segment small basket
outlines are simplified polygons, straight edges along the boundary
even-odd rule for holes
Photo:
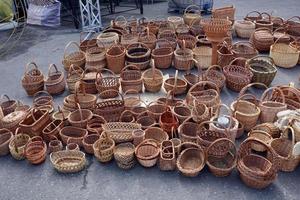
[[[175,50],[177,46],[177,38],[176,34],[173,31],[167,30],[165,31],[164,31],[158,34],[158,37],[157,44],[159,48],[162,47],[170,47],[171,44],[172,49]],[[169,41],[164,43],[162,41],[161,43],[161,40],[165,41]]]
[[[100,46],[99,43],[102,45],[104,45],[105,48],[109,48],[114,44],[118,43],[119,39],[119,37],[118,33],[114,32],[106,32],[104,33],[100,33],[97,37],[98,42],[98,46]]]
[[[16,107],[17,107],[18,103],[17,101],[9,98],[8,95],[5,94],[1,96],[1,100],[2,99],[6,98],[6,101],[1,101],[0,106],[2,110],[4,116],[5,116],[15,111]]]
[[[82,146],[82,142],[84,137],[88,134],[87,130],[82,128],[72,126],[68,126],[63,128],[62,128],[59,133],[60,137],[62,141],[65,145],[68,143],[74,143],[80,145],[78,146]]]
[[[196,37],[193,36],[188,34],[188,35],[186,34],[184,35],[179,35],[177,38],[177,42],[180,48],[186,49],[184,48],[191,49],[195,48],[197,40]],[[183,41],[185,41],[185,45],[184,47]]]
[[[54,120],[45,127],[42,131],[42,136],[44,141],[49,142],[55,138],[59,138],[59,134],[60,130],[64,127],[65,119],[57,119],[55,120]]]
[[[160,127],[170,135],[171,135],[172,131],[172,129],[176,130],[177,129],[179,125],[179,121],[177,117],[172,113],[170,107],[169,108],[166,104],[165,112],[160,115],[159,122]]]
[[[64,92],[65,88],[65,83],[64,74],[62,71],[58,71],[58,70],[55,64],[51,64],[48,71],[48,77],[45,81],[45,87],[49,94],[54,95],[60,94]],[[55,71],[53,72],[51,71],[54,67]]]
[[[160,69],[165,69],[169,68],[172,64],[173,56],[173,50],[170,43],[170,46],[162,47],[159,46],[158,48],[152,50],[152,54],[151,55],[154,61],[155,67],[159,68]],[[167,41],[168,43],[168,40],[162,39],[159,41],[158,40],[158,44],[162,44],[161,43],[160,41]]]
[[[169,138],[168,134],[161,128],[157,127],[150,127],[145,130],[145,134],[144,139],[150,139],[154,140],[157,144],[161,145],[163,141],[168,140]]]
[[[147,107],[148,111],[147,110],[148,115],[152,117],[157,121],[158,121],[161,114],[164,113],[165,109],[165,105],[155,101],[154,101],[150,103],[149,103]]]
[[[149,49],[153,50],[156,46],[156,42],[157,40],[156,35],[150,32],[148,26],[147,29],[146,27],[147,31],[146,33],[142,33],[139,35],[139,39],[138,41],[146,45]]]
[[[272,82],[276,75],[277,71],[277,69],[272,58],[268,56],[261,56],[261,55],[252,58],[246,61],[246,67],[248,67],[251,71],[253,73],[252,82],[257,82],[265,84],[267,86],[269,86]]]
[[[153,167],[157,162],[160,152],[159,146],[158,146],[156,142],[150,139],[146,139],[148,140],[145,140],[138,145],[135,150],[135,154],[138,161],[142,166],[147,167]]]
[[[228,65],[229,65],[229,64],[233,59],[234,61],[234,55],[231,50],[231,47],[226,43],[228,42],[223,42],[220,46],[219,44],[219,49],[217,51],[217,64],[222,67],[224,67]]]
[[[25,159],[25,147],[28,142],[29,142],[30,138],[30,136],[26,134],[22,133],[17,133],[19,132],[19,128],[18,130],[17,128],[15,136],[12,138],[9,144],[9,149],[10,153],[14,159],[18,160],[22,160]]]
[[[170,92],[171,92],[175,95],[180,95],[186,93],[187,83],[182,79],[178,78],[178,70],[176,70],[175,77],[171,77],[165,80],[164,84],[164,88],[167,93]]]
[[[21,80],[23,88],[24,88],[28,96],[33,96],[35,93],[44,89],[44,77],[42,73],[34,62],[31,62],[26,65],[25,72]],[[29,71],[29,66],[34,66],[34,68],[30,70]]]
[[[49,154],[50,153],[55,152],[63,150],[63,145],[61,141],[57,139],[53,139],[55,140],[51,140],[48,145]]]
[[[80,81],[82,79],[84,72],[81,68],[73,65],[71,65],[68,72],[66,80],[68,88],[70,93],[75,93],[75,88],[76,82]]]
[[[86,162],[85,154],[83,152],[79,151],[65,150],[61,150],[63,151],[52,152],[50,155],[50,160],[53,166],[58,172],[63,173],[74,173],[82,171],[85,168]]]
[[[26,158],[30,163],[35,165],[40,164],[45,161],[47,154],[47,146],[46,144],[41,137],[37,136],[32,138],[31,138],[29,142],[26,144],[25,149],[25,156]]]
[[[173,114],[178,118],[180,124],[181,124],[187,119],[190,117],[191,117],[191,110],[187,105],[181,104],[183,105],[175,105],[172,109]]]
[[[96,75],[96,79],[95,84],[101,98],[105,99],[109,98],[113,98],[117,96],[118,94],[115,92],[103,92],[109,90],[114,90],[118,91],[120,85],[118,77],[112,71],[108,69],[102,69],[98,71]],[[105,76],[101,73],[104,72],[108,72],[109,75]]]
[[[118,167],[119,167],[122,169],[128,169],[132,168],[135,164],[135,156],[134,154],[135,150],[135,146],[131,143],[122,143],[115,146],[114,151],[114,158],[117,163]]]
[[[102,124],[106,123],[106,120],[102,117],[98,115],[94,114],[93,115],[92,119],[89,120],[87,124],[87,129],[89,134],[96,134],[101,135],[102,131],[103,131],[102,126]]]
[[[237,159],[237,150],[234,143],[230,140],[225,138],[220,138],[222,139],[218,139],[211,144],[207,149],[206,153],[207,159],[206,163],[211,173],[218,177],[222,177],[229,176],[232,170],[235,168]]]
[[[75,127],[84,128],[86,128],[88,121],[92,118],[93,114],[92,111],[91,111],[87,109],[81,109],[80,105],[78,103],[77,105],[78,109],[72,112],[69,116],[68,120],[71,125]]]
[[[213,65],[208,68],[203,77],[203,80],[208,81],[210,81],[214,83],[218,86],[220,92],[222,90],[225,84],[226,80],[225,75],[223,73],[222,67],[221,67],[217,65]]]
[[[196,62],[198,67],[200,67],[202,69],[206,69],[210,67],[212,62],[211,63],[212,57],[212,48],[208,46],[197,46],[193,49],[194,59],[198,62]]]
[[[252,21],[242,20],[237,20],[236,22],[235,20],[234,26],[236,33],[238,37],[247,39],[251,37],[251,36],[255,30],[255,25]]]
[[[269,13],[263,12],[261,14],[262,19],[258,19],[254,21],[255,25],[255,27],[256,29],[261,28],[267,28],[271,30],[272,32],[273,30],[273,23],[271,19],[271,15],[267,14]],[[265,16],[267,17],[264,17]]]
[[[98,70],[104,68],[106,65],[106,55],[105,57],[106,51],[106,49],[103,44],[102,46],[98,46],[93,47],[86,50],[86,61],[85,68],[87,69],[92,68]],[[98,44],[99,45],[99,41]]]
[[[149,92],[155,93],[160,91],[163,83],[163,76],[162,72],[158,69],[155,69],[155,60],[154,63],[152,65],[151,69],[145,70],[142,75],[142,79],[144,84],[145,90]]]
[[[141,129],[141,125],[136,123],[118,122],[109,122],[102,125],[103,131],[107,134],[109,138],[113,139],[116,143],[129,142],[133,140],[132,132],[138,129]]]
[[[89,39],[82,39],[83,35],[86,34],[87,34],[87,37],[89,33],[93,33],[92,34],[93,37],[95,33],[94,31],[82,31],[80,34],[80,50],[84,52],[89,49],[97,46],[97,40],[95,38]]]
[[[209,110],[207,106],[204,104],[200,102],[198,102],[195,98],[194,103],[194,104],[192,108],[191,113],[192,119],[196,122],[200,124],[201,123],[204,121],[205,121],[209,120],[210,116]]]
[[[189,142],[197,144],[197,135],[199,127],[199,124],[192,122],[186,121],[182,123],[181,124],[178,128],[179,139],[183,142]]]
[[[109,69],[115,73],[119,74],[121,71],[125,66],[126,49],[123,47],[119,45],[112,45],[107,51],[106,53],[107,67]]]
[[[216,40],[218,41],[223,38],[228,36],[228,32],[231,28],[232,22],[225,18],[209,18],[205,19],[202,19],[201,22],[206,35],[208,40],[214,41]]]
[[[294,16],[290,18],[285,22],[285,26],[287,30],[287,33],[291,35],[292,36],[294,36],[299,37],[300,35],[300,17],[298,16]]]
[[[14,136],[13,133],[6,129],[0,129],[0,156],[4,156],[8,154],[9,154],[10,150],[9,152],[9,144],[11,140],[12,140]]]
[[[274,42],[274,37],[271,30],[267,28],[257,28],[253,33],[250,38],[250,41],[255,47],[259,52],[267,52],[269,51],[271,46]]]
[[[100,139],[96,141],[93,145],[93,148],[94,154],[98,161],[104,163],[111,161],[113,157],[113,151],[115,146],[115,142],[105,133],[107,132],[103,132]]]
[[[195,5],[190,5],[186,7],[184,11],[183,17],[184,21],[184,23],[190,26],[193,22],[196,23],[194,22],[199,22],[201,18],[201,10],[199,6]]]
[[[125,92],[129,90],[134,90],[140,92],[142,92],[143,87],[142,74],[140,70],[137,66],[133,65],[127,65],[126,67],[122,69],[120,76],[121,87],[123,92]]]
[[[183,44],[181,49],[176,49],[174,52],[174,67],[179,70],[190,70],[193,66],[194,63],[193,58],[193,50],[186,48],[185,47],[185,42],[183,39]]]
[[[91,94],[97,94],[98,91],[97,90],[95,82],[96,78],[96,75],[98,71],[96,68],[88,68],[84,70],[84,72],[83,76],[81,80],[82,87],[84,87],[86,93]]]
[[[270,53],[270,57],[272,57],[274,61],[275,65],[285,68],[291,68],[296,66],[298,62],[299,56],[299,50],[288,44],[284,43],[278,43],[278,40],[281,38],[278,38],[272,46],[271,44]]]
[[[160,153],[159,162],[159,166],[160,170],[165,171],[170,171],[175,170],[176,166],[176,157],[175,150],[173,142],[169,140],[166,140],[162,142]]]
[[[204,167],[206,162],[205,153],[201,148],[187,148],[181,152],[177,160],[177,169],[184,175],[190,177],[196,177]]]
[[[139,36],[137,34],[133,33],[132,32],[130,28],[129,33],[125,34],[121,36],[121,42],[120,42],[126,49],[127,47],[127,46],[133,43],[134,43],[138,42],[139,38]]]
[[[98,134],[89,134],[91,135],[86,135],[83,139],[82,141],[83,147],[86,153],[90,154],[94,154],[93,144],[98,140],[100,139],[100,135]]]
[[[80,67],[84,69],[86,60],[85,55],[85,53],[81,51],[79,46],[76,42],[72,41],[73,42],[69,42],[65,47],[64,51],[64,55],[62,63],[64,65],[64,69],[67,71],[69,71],[70,67],[72,64],[76,66]],[[66,54],[67,49],[72,45],[75,46],[78,50],[73,52],[69,54]]]

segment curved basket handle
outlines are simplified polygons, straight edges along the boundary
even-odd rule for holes
[[[3,94],[2,96],[1,94],[1,100],[5,98],[6,98],[7,101],[11,101],[11,100],[7,94]]]
[[[235,113],[239,111],[236,111],[237,105],[239,102],[240,101],[245,97],[248,96],[246,97],[251,97],[254,101],[255,102],[254,105],[257,106],[259,105],[257,98],[252,94],[245,94],[239,97],[238,98],[236,102],[234,107],[233,114],[235,117]]]
[[[260,102],[263,102],[267,96],[269,91],[275,90],[273,91],[278,90],[280,94],[280,95],[282,98],[282,103],[285,104],[285,96],[282,90],[278,87],[271,87],[267,89],[263,92],[263,93],[261,97]]]
[[[234,59],[229,63],[229,65],[233,65],[234,62],[239,61],[245,61],[246,63],[247,59],[243,57],[238,57]]]
[[[64,113],[59,105],[58,106],[58,110],[60,114],[61,112],[63,119],[64,122],[66,118],[65,117]]]
[[[124,103],[124,98],[122,94],[117,90],[112,89],[108,89],[104,91],[100,93],[101,94],[97,97],[101,96],[102,93],[107,92],[111,92],[109,91],[115,92],[119,93],[118,94],[121,98]]]
[[[40,96],[52,97],[50,98],[53,99],[53,97],[45,90],[40,91],[36,92],[33,96],[33,102],[34,104],[39,97]]]
[[[64,52],[64,58],[66,58],[66,52],[68,48],[72,45],[76,46],[79,52],[80,51],[81,53],[80,47],[77,42],[73,41],[69,42],[65,47]]]
[[[34,68],[34,69],[38,70],[38,67],[36,63],[34,62],[30,62],[26,64],[25,69],[25,74],[31,75],[27,73],[30,71],[29,69],[29,66],[33,66]]]
[[[263,17],[266,16],[269,20],[270,24],[271,22],[271,15],[266,12],[262,12],[261,15],[262,19],[266,19]]]
[[[248,13],[245,17],[246,20],[247,18],[251,16],[248,15],[254,14],[254,13],[258,15],[254,17],[261,18],[262,18],[261,13],[258,11],[252,11]]]
[[[289,154],[288,156],[289,158],[293,156],[292,153],[293,155],[293,149],[296,141],[295,140],[295,133],[294,129],[290,126],[288,126],[283,130],[282,134],[282,137],[285,137],[289,139],[289,133],[291,133],[291,137],[292,147],[291,146]]]
[[[233,149],[230,148],[229,150],[228,148],[228,152],[224,152],[227,153],[233,154],[231,155],[234,156],[234,165],[236,164],[237,160],[237,150],[236,145],[232,142],[233,141],[227,138],[220,138],[218,139],[217,139],[210,144],[207,149],[205,153],[206,153],[206,157],[210,156],[208,154],[208,153],[213,146],[223,141],[223,142],[227,142],[226,146],[228,146],[229,147],[230,145],[234,147]],[[232,150],[234,151],[233,152],[229,152]],[[230,144],[228,144],[229,142]]]
[[[278,41],[282,38],[286,36],[290,36],[288,34],[284,33],[284,34],[277,38],[273,44],[272,43],[271,48],[278,43]]]
[[[77,75],[81,77],[81,75],[82,77],[84,72],[83,69],[79,67],[74,65],[75,64],[71,64],[70,68],[69,69],[67,77],[69,77],[70,76],[72,72],[76,73]],[[77,70],[81,71],[81,74],[77,72],[79,71]]]
[[[205,122],[201,122],[199,126],[199,128],[204,127],[205,129],[204,125],[206,124],[210,125],[208,124],[214,124],[220,126],[223,130],[224,128],[227,137],[229,137],[229,129],[230,127],[227,128],[223,126],[223,125],[216,121],[203,121]]]
[[[190,13],[192,11],[196,14],[197,14],[201,15],[201,11],[200,7],[194,4],[187,6],[185,10],[184,11],[184,15]]]
[[[51,74],[51,71],[54,67],[55,72],[53,73],[58,73],[59,72],[56,65],[54,64],[50,64],[49,68],[48,69],[48,76],[52,75]]]
[[[136,46],[137,44],[137,47],[141,47],[145,48],[149,50],[148,46],[145,44],[141,42],[135,42],[133,43],[132,43],[127,46],[127,50],[131,49],[129,48],[131,47],[136,48]]]
[[[140,68],[133,64],[128,64],[130,65],[126,65],[122,70],[121,73],[122,75],[122,71],[123,72],[127,70],[131,70],[129,69],[134,70],[136,70],[140,72],[141,71]]]
[[[292,17],[288,19],[287,18],[287,22],[293,21],[291,20],[293,19],[298,19],[299,23],[300,21],[300,17],[298,16],[294,16]]]
[[[78,108],[78,109],[80,116],[81,122],[83,120],[83,116],[81,107],[79,103],[76,103],[76,105]]]
[[[123,118],[126,113],[129,113],[130,115],[134,120],[135,122],[136,120],[134,114],[131,110],[125,110],[121,113],[120,118],[120,120]]]
[[[252,83],[251,83],[243,87],[239,93],[239,97],[247,93],[245,92],[253,86],[257,86],[255,85],[260,86],[261,86],[265,88],[266,90],[268,88],[264,83],[256,82]]]

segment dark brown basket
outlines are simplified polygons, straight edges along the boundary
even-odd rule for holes
[[[164,84],[164,88],[168,94],[168,92],[172,92],[175,95],[180,95],[186,93],[187,83],[182,79],[178,78],[178,70],[176,70],[175,77],[171,77],[165,80]]]
[[[28,161],[32,164],[36,164],[34,165],[40,164],[45,161],[47,154],[47,146],[46,144],[41,137],[37,136],[36,136],[32,138],[31,138],[25,147],[25,156]]]
[[[140,42],[136,42],[138,43],[133,43],[130,45],[128,45],[126,52],[126,60],[128,64],[132,64],[135,65],[142,70],[147,68],[150,62],[151,54],[151,49],[146,45]]]
[[[5,101],[1,101],[1,104],[0,105],[4,116],[9,114],[15,111],[16,107],[17,107],[18,103],[17,101],[9,98],[8,95],[5,94],[1,96],[1,99],[7,98],[6,99]]]
[[[254,22],[255,21],[263,19],[262,18],[262,16],[260,12],[256,11],[252,11],[248,13],[244,18],[246,20]],[[257,14],[253,16],[249,16],[252,15],[255,14]]]
[[[231,50],[231,47],[225,42],[223,42],[217,51],[218,59],[217,59],[218,61],[217,62],[219,66],[223,67],[227,65],[234,59],[234,55]]]
[[[224,74],[223,73],[222,67],[221,67],[218,65],[213,65],[208,68],[203,77],[203,80],[208,81],[210,81],[214,83],[218,86],[220,92],[222,90],[225,84],[226,79]]]
[[[237,42],[232,45],[232,50],[231,50],[234,55],[234,57],[242,57],[248,59],[250,59],[258,55],[258,51],[257,51],[254,46],[251,42],[247,42],[242,41],[238,42]]]
[[[300,17],[298,16],[294,16],[290,18],[286,21],[285,26],[287,29],[287,33],[293,36],[299,37],[300,35]],[[296,19],[299,21],[294,20]]]
[[[92,111],[91,111],[87,109],[81,109],[80,105],[78,103],[77,106],[78,109],[74,111],[70,114],[68,119],[70,124],[75,127],[84,128],[86,128],[88,121],[92,118],[93,114]]]
[[[250,38],[250,42],[252,42],[252,43],[259,52],[266,52],[270,50],[271,45],[273,45],[274,41],[274,37],[271,30],[267,28],[257,28],[253,33]]]
[[[261,28],[267,28],[271,30],[272,32],[273,30],[273,23],[271,19],[271,15],[267,14],[269,13],[263,12],[261,14],[262,19],[258,19],[254,21],[256,28],[256,29]]]
[[[75,143],[79,145],[80,146],[82,146],[82,141],[84,137],[88,134],[88,131],[85,129],[84,129],[77,127],[72,126],[68,126],[61,129],[59,134],[62,141],[65,145],[69,143]]]

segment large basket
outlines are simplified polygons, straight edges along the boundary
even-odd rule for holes
[[[106,132],[103,132],[100,139],[99,139],[93,144],[93,148],[94,154],[98,161],[104,163],[111,161],[113,157],[113,153],[115,145],[115,141],[108,136]]]
[[[74,143],[80,145],[78,146],[82,146],[82,142],[84,137],[88,134],[88,131],[85,129],[77,127],[71,126],[67,126],[63,128],[62,128],[59,133],[61,139],[63,143],[63,144]]]
[[[142,74],[140,70],[137,66],[133,65],[127,65],[126,67],[122,69],[120,76],[121,87],[123,92],[125,92],[129,90],[134,90],[140,92],[142,92],[143,87]]]
[[[186,121],[182,123],[178,128],[179,139],[183,142],[191,142],[197,144],[197,134],[199,130],[199,124],[192,122]]]
[[[290,45],[298,49],[299,52],[300,50],[300,38],[299,38],[294,41],[290,43]],[[299,55],[298,64],[300,64],[300,57]]]
[[[241,38],[246,38],[246,39],[251,37],[251,36],[255,30],[255,24],[253,22],[245,20],[237,20],[236,22],[235,20],[234,26],[237,36]]]
[[[126,52],[126,58],[127,64],[131,64],[135,65],[140,69],[142,70],[147,68],[149,65],[150,64],[151,50],[148,46],[140,42],[136,43],[132,43],[131,45],[128,45]]]
[[[91,110],[85,109],[81,109],[80,105],[78,103],[77,106],[77,110],[73,111],[69,116],[68,120],[71,125],[75,127],[84,128],[86,128],[88,122],[93,116],[93,114]]]
[[[190,117],[191,117],[191,111],[190,107],[186,106],[188,105],[183,104],[181,105],[175,105],[172,109],[172,111],[174,114],[178,119],[180,124],[181,124],[187,119]]]
[[[119,79],[115,74],[115,73],[108,69],[102,69],[98,71],[96,75],[96,79],[95,84],[101,98],[112,98],[117,96],[118,94],[115,92],[104,92],[110,90],[114,90],[118,91],[120,86]],[[106,72],[109,74],[105,76],[102,72]]]
[[[43,90],[44,86],[44,77],[42,73],[34,62],[31,62],[26,65],[25,72],[23,76],[21,81],[22,85],[25,90],[27,94],[27,95],[32,96],[37,92]],[[29,66],[34,66],[34,68],[33,69],[29,69]]]
[[[79,67],[84,68],[85,66],[86,59],[85,57],[85,53],[81,51],[79,46],[76,42],[72,41],[67,44],[64,50],[64,55],[62,63],[64,65],[64,69],[67,71],[69,71],[69,69],[72,64]],[[67,54],[67,50],[71,45],[75,45],[74,46],[79,49],[78,50],[71,53]]]
[[[85,154],[83,152],[79,151],[65,150],[61,150],[63,151],[52,152],[50,155],[50,160],[53,166],[58,172],[63,173],[75,173],[81,171],[85,168],[86,162]]]
[[[205,153],[201,148],[187,148],[181,152],[177,160],[177,169],[184,175],[189,177],[193,177],[197,176],[204,167],[206,162]]]
[[[296,66],[298,62],[299,56],[299,50],[296,48],[288,44],[284,43],[278,43],[279,38],[280,39],[279,37],[271,47],[270,50],[270,57],[272,57],[274,61],[275,65],[285,68],[291,68]]]
[[[50,94],[54,95],[63,93],[65,89],[65,83],[64,74],[62,71],[58,71],[58,70],[55,64],[51,64],[48,71],[48,77],[45,81],[45,87],[49,94]],[[55,71],[51,71],[54,67]]]
[[[193,50],[194,58],[197,62],[197,66],[201,68],[202,69],[206,69],[210,67],[212,62],[212,48],[208,46],[196,46]]]
[[[193,66],[194,63],[193,58],[193,51],[190,49],[185,48],[185,42],[183,39],[183,48],[181,49],[176,49],[174,52],[174,57],[175,55],[174,62],[174,67],[179,70],[190,70]]]
[[[228,32],[228,31],[231,27],[232,22],[226,19],[218,18],[212,18],[208,19],[202,19],[201,22],[203,26],[203,28],[208,39],[212,41],[218,41],[223,38],[227,36]]]
[[[16,135],[13,137],[9,143],[9,149],[10,153],[14,159],[18,160],[22,160],[25,159],[25,147],[29,140],[30,140],[30,136],[26,134],[22,133],[19,133],[18,135],[18,128],[16,131]]]
[[[259,52],[265,52],[269,51],[271,46],[274,42],[274,37],[271,30],[267,28],[257,28],[253,33],[250,38],[250,40],[255,47]]]
[[[109,123],[104,123],[102,126],[104,132],[106,132],[108,136],[109,137],[115,141],[116,143],[129,142],[133,140],[132,132],[138,129],[141,129],[141,125],[136,123],[118,122],[107,122]]]
[[[160,91],[163,83],[163,76],[162,72],[158,69],[155,69],[155,61],[152,65],[151,69],[149,69],[143,72],[142,77],[142,78],[144,85],[146,91],[150,92],[155,93]]]
[[[157,127],[149,127],[145,130],[145,134],[144,139],[151,139],[157,143],[157,144],[161,145],[163,141],[168,140],[169,138],[168,134],[161,128]]]
[[[179,35],[177,38],[177,42],[180,48],[184,48],[193,49],[196,45],[197,40],[196,37],[188,34],[183,34],[185,35]],[[185,46],[182,45],[184,45],[183,42],[184,40],[185,42]]]
[[[146,33],[142,33],[139,35],[139,39],[138,41],[146,45],[149,49],[153,50],[156,46],[156,42],[157,40],[156,35],[150,32],[148,27],[147,26],[147,31]]]
[[[86,93],[91,94],[97,94],[97,90],[95,82],[96,78],[96,75],[98,71],[96,68],[85,68],[83,76],[81,80],[82,88],[83,86],[86,92]]]
[[[267,86],[269,86],[272,82],[276,75],[277,71],[277,69],[272,58],[268,56],[263,56],[259,55],[259,56],[254,57],[246,61],[246,67],[248,67],[251,71],[253,73],[252,82],[257,82],[265,84]]]
[[[84,52],[86,52],[86,50],[97,46],[97,40],[94,38],[93,37],[95,33],[95,31],[82,31],[80,34],[80,43],[79,47],[80,45],[80,50]],[[82,39],[84,34],[89,35],[87,34],[92,33],[91,37],[93,38],[89,39],[91,38],[87,39]]]
[[[175,33],[169,30],[165,30],[167,31],[164,31],[158,34],[158,38],[157,43],[158,47],[169,47],[170,44],[172,48],[174,50],[175,50],[177,46],[177,37]],[[159,41],[161,40],[165,40],[163,41],[167,40],[169,42],[163,43]]]
[[[28,161],[32,164],[40,164],[45,161],[47,154],[47,146],[46,144],[41,137],[37,136],[30,139],[30,141],[26,144],[25,149],[25,156]]]
[[[125,66],[126,49],[123,47],[119,45],[112,45],[107,51],[106,53],[107,67],[109,69],[115,73],[119,74],[121,71]]]

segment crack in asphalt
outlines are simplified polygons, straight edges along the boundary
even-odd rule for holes
[[[82,186],[80,189],[83,190],[87,189],[87,185],[88,183],[87,178],[89,171],[90,166],[94,163],[94,159],[92,158],[90,159],[88,159],[88,163],[84,171]]]

